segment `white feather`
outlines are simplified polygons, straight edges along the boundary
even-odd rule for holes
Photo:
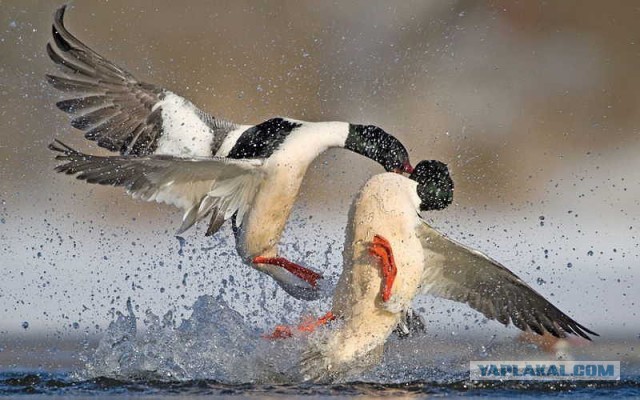
[[[345,245],[343,270],[334,294],[332,313],[344,323],[327,334],[323,341],[310,347],[304,368],[308,377],[315,380],[349,374],[365,365],[378,360],[382,347],[416,294],[422,277],[423,263],[421,244],[415,233],[415,198],[409,194],[416,191],[416,183],[397,174],[385,173],[374,176],[367,182],[352,205]],[[381,300],[382,277],[379,260],[368,252],[375,235],[380,235],[389,241],[394,252],[395,261],[398,271],[392,288],[390,301],[385,303]]]
[[[211,156],[211,146],[213,134],[209,126],[198,116],[196,107],[189,101],[171,92],[166,92],[164,99],[158,102],[153,106],[152,111],[161,106],[162,126],[163,130],[162,134],[158,140],[157,148],[154,154],[163,155],[170,155],[178,157],[206,157]]]
[[[242,225],[242,220],[256,193],[260,184],[260,177],[250,174],[248,174],[218,182],[212,190],[208,192],[207,196],[211,198],[216,198],[220,199],[218,202],[210,204],[216,204],[220,207],[220,212],[224,212],[224,219],[226,220],[238,212],[238,215],[236,220],[238,225]],[[207,203],[212,202],[208,200]]]

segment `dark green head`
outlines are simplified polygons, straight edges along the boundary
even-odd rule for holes
[[[417,192],[421,200],[420,211],[440,210],[445,208],[452,203],[454,186],[446,164],[435,160],[426,160],[420,162],[415,168],[409,178],[418,183]]]
[[[350,124],[348,137],[345,143],[345,148],[360,154],[377,162],[388,172],[407,173],[411,173],[413,169],[410,163],[409,156],[407,151],[400,141],[377,126],[369,125],[360,125]]]

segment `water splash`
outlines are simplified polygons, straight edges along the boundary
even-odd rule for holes
[[[85,369],[77,374],[79,379],[89,379],[99,377],[128,380],[137,379],[166,381],[207,379],[230,383],[291,381],[297,348],[302,348],[300,340],[284,341],[266,341],[258,330],[251,328],[240,314],[236,311],[220,296],[203,295],[198,298],[192,308],[192,315],[177,325],[170,311],[161,318],[147,310],[142,321],[136,316],[131,301],[127,301],[127,313],[118,313],[93,353],[85,357]]]
[[[117,312],[96,348],[84,357],[85,368],[74,375],[76,381],[89,381],[97,379],[110,379],[125,382],[191,382],[204,381],[228,385],[246,384],[259,385],[284,385],[300,383],[303,378],[300,367],[304,352],[337,326],[326,326],[309,335],[301,333],[285,340],[268,340],[264,338],[264,328],[256,328],[250,316],[236,310],[220,295],[201,295],[190,308],[191,314],[179,322],[171,311],[161,317],[149,311],[141,314],[128,300],[125,312]],[[357,382],[373,382],[377,384],[397,384],[409,382],[426,382],[445,385],[468,380],[468,360],[503,359],[539,359],[540,355],[537,350],[512,339],[501,341],[494,336],[485,339],[480,337],[471,341],[427,331],[402,339],[392,335],[386,342],[382,362],[361,372],[358,366],[338,377],[334,383]]]
[[[127,301],[126,312],[117,312],[97,347],[84,357],[85,368],[75,374],[78,380],[105,378],[127,381],[179,381],[210,380],[227,384],[249,383],[258,384],[279,384],[300,382],[302,378],[298,367],[303,353],[309,345],[327,333],[326,328],[311,335],[298,335],[286,340],[265,340],[263,331],[255,328],[245,317],[229,305],[222,296],[203,295],[198,298],[191,308],[191,316],[177,323],[172,311],[161,317],[148,311],[140,318],[131,302]],[[424,350],[428,348],[440,349],[432,337],[418,335],[405,340],[392,336],[387,343],[382,363],[360,374],[345,376],[340,381],[350,380],[391,383],[423,379],[435,381],[457,377],[461,371],[466,371],[467,361],[460,363],[459,358]]]

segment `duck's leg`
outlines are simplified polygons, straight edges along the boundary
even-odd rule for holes
[[[330,311],[323,316],[314,320],[315,319],[308,320],[303,322],[296,327],[300,331],[313,332],[317,328],[321,326],[326,325],[327,323],[336,319],[335,315]]]
[[[317,328],[326,324],[331,321],[336,319],[335,315],[330,311],[323,316],[317,319],[313,319],[305,321],[300,324],[295,328],[290,327],[285,325],[278,325],[270,335],[264,335],[263,337],[267,339],[285,339],[293,336],[293,329],[302,332],[313,332]]]
[[[261,336],[266,339],[276,340],[277,339],[284,339],[289,338],[293,336],[293,333],[291,327],[284,325],[277,325],[272,334],[266,335]]]
[[[371,254],[377,257],[380,261],[383,278],[382,287],[382,292],[381,296],[384,303],[390,300],[393,283],[397,274],[397,270],[391,246],[387,239],[379,235],[375,235],[369,250]]]
[[[324,278],[321,274],[294,263],[282,257],[266,257],[258,256],[253,258],[252,262],[255,264],[267,264],[281,267],[303,280],[311,285],[314,289],[317,288],[318,280]]]

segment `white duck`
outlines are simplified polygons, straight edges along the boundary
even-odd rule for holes
[[[366,183],[354,201],[350,214],[344,254],[344,268],[334,295],[332,309],[317,325],[336,319],[335,326],[330,326],[303,357],[302,372],[307,380],[330,380],[347,372],[352,374],[380,360],[385,342],[417,295],[424,293],[464,303],[481,312],[489,319],[495,319],[507,326],[511,321],[517,328],[542,334],[546,332],[558,337],[564,337],[568,332],[589,339],[587,334],[598,335],[567,316],[505,267],[480,252],[466,247],[448,238],[428,225],[419,215],[420,211],[442,209],[452,202],[453,184],[445,164],[435,161],[423,161],[417,165],[409,179],[395,174],[380,174],[373,177]]]
[[[57,171],[72,174],[90,183],[121,186],[134,198],[170,204],[185,210],[179,234],[201,219],[210,218],[206,235],[213,235],[227,219],[232,219],[238,252],[244,261],[255,268],[272,276],[289,293],[298,298],[310,300],[319,297],[321,274],[280,257],[277,246],[308,167],[319,154],[332,147],[342,147],[367,157],[381,164],[387,171],[412,172],[407,151],[397,139],[376,126],[351,124],[346,122],[308,122],[285,118],[273,118],[256,125],[239,125],[212,116],[196,108],[191,102],[164,88],[143,82],[89,48],[66,29],[63,20],[66,5],[56,11],[52,28],[53,41],[46,46],[49,56],[66,73],[67,77],[46,75],[50,84],[63,92],[72,93],[76,96],[57,103],[58,108],[75,116],[71,123],[75,128],[85,131],[86,138],[111,151],[120,152],[120,156],[100,157],[81,153],[59,142],[52,144],[51,149],[62,154],[56,158],[65,162],[57,167]]]

